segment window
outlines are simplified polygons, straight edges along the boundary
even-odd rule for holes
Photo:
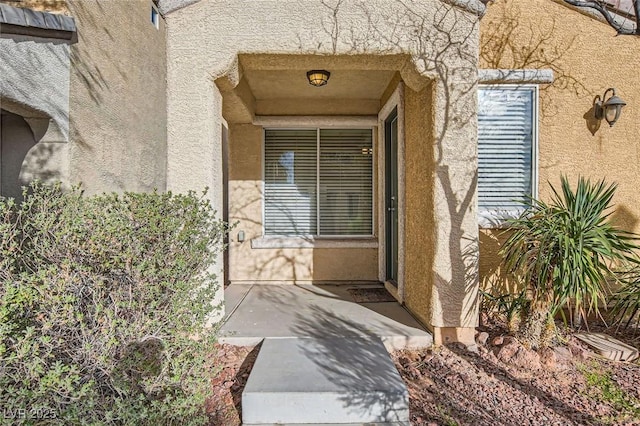
[[[485,86],[478,89],[478,202],[481,225],[497,224],[500,219],[517,215],[522,209],[521,201],[526,200],[527,196],[536,196],[537,108],[537,86]]]
[[[155,4],[151,4],[151,22],[157,30],[158,28],[159,30],[159,12]]]
[[[373,156],[372,129],[265,129],[265,188],[264,221],[265,235],[346,236],[371,236],[373,215]]]

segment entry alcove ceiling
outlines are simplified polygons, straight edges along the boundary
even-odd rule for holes
[[[247,70],[244,75],[256,100],[305,98],[310,99],[380,99],[394,75],[394,71],[386,70],[329,70],[331,74],[327,85],[320,87],[315,87],[309,84],[305,70]]]
[[[424,86],[427,80],[417,73],[409,55],[315,55],[240,54],[227,73],[215,80],[223,95],[223,114],[227,122],[250,123],[255,116],[377,116],[383,99],[402,78],[408,85]],[[324,69],[331,73],[328,84],[321,87],[314,87],[308,83],[306,72],[315,69]]]

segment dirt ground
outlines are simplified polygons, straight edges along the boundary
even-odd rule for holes
[[[539,354],[526,350],[499,327],[486,327],[478,331],[487,333],[475,353],[462,346],[452,345],[434,350],[397,351],[391,354],[400,374],[409,387],[411,425],[640,425],[640,365],[636,363],[613,362],[600,359],[574,338],[568,336],[564,344]],[[239,348],[221,344],[215,357],[222,370],[212,381],[213,395],[207,406],[213,425],[234,426],[241,424],[240,398],[259,348]],[[638,347],[640,336],[595,328],[599,331],[607,331],[626,342]]]

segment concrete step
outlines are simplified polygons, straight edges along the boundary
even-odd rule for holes
[[[366,424],[394,425],[409,424],[409,406],[408,391],[382,342],[377,337],[351,337],[305,338],[266,338],[263,343],[242,395],[242,416],[244,425],[293,424]]]

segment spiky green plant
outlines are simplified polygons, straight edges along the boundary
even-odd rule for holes
[[[608,282],[615,278],[614,270],[621,262],[638,262],[634,252],[638,247],[635,234],[617,228],[611,223],[612,201],[616,188],[616,184],[606,184],[604,179],[594,183],[580,176],[575,192],[571,187],[566,176],[562,176],[560,193],[551,184],[552,194],[550,204],[531,198],[524,203],[525,211],[518,218],[509,220],[511,234],[501,250],[507,269],[522,279],[528,290],[528,296],[532,303],[523,323],[523,336],[533,346],[539,346],[541,335],[558,310],[568,307],[584,320],[589,312],[598,312],[609,291]]]
[[[622,284],[620,288],[612,295],[612,317],[614,322],[625,327],[632,325],[637,328],[640,326],[640,264],[635,266],[621,273],[620,280]]]

